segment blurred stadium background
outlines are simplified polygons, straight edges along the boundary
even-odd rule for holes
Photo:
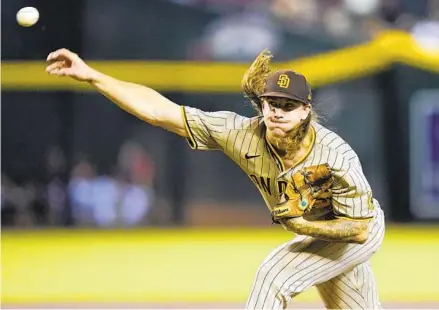
[[[292,237],[278,227],[271,226],[270,216],[257,190],[240,170],[221,153],[192,152],[183,139],[138,121],[83,85],[44,75],[45,58],[54,48],[67,47],[78,53],[93,66],[117,77],[153,87],[177,103],[209,110],[232,110],[245,115],[254,113],[240,90],[240,80],[246,68],[262,49],[269,48],[274,54],[275,67],[290,67],[305,74],[313,85],[319,110],[325,117],[325,124],[342,135],[358,152],[366,174],[387,216],[387,234],[382,248],[372,260],[384,306],[388,308],[439,308],[439,22],[439,0],[78,0],[72,1],[10,0],[1,2],[2,66],[2,150],[1,155],[2,307],[111,307],[124,306],[177,308],[190,307],[243,307],[258,265],[273,248]],[[40,10],[40,20],[33,28],[21,28],[15,21],[15,13],[23,6],[34,6]],[[313,289],[299,297],[292,307],[323,307]]]

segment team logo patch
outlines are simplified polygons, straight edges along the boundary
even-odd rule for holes
[[[277,84],[280,88],[288,88],[290,83],[290,78],[285,74],[281,74],[278,79]]]

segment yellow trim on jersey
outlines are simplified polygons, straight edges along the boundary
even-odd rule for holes
[[[193,134],[189,126],[187,119],[186,111],[184,106],[179,107],[181,108],[182,117],[185,125],[186,132],[188,133],[189,137],[186,138],[186,140],[191,148],[194,150],[198,148],[198,146],[195,139]]]

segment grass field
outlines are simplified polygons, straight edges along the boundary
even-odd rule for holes
[[[162,309],[191,308],[203,309],[212,308],[243,308],[249,290],[256,270],[262,260],[275,246],[287,240],[290,236],[284,232],[272,229],[231,229],[223,230],[172,229],[168,230],[112,231],[68,231],[2,232],[2,308],[67,308],[149,308]],[[394,226],[388,228],[383,246],[371,261],[379,287],[380,297],[385,308],[439,308],[439,269],[437,265],[439,258],[439,229],[426,227],[406,227]],[[314,288],[302,294],[291,304],[291,308],[323,308]]]

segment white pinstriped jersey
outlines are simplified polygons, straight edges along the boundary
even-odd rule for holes
[[[260,191],[269,209],[278,203],[281,195],[286,187],[285,181],[277,181],[278,175],[285,169],[281,159],[275,150],[265,138],[265,126],[261,117],[248,118],[229,111],[206,112],[190,107],[182,107],[182,113],[190,136],[187,140],[191,148],[201,150],[221,150],[245,171]],[[375,216],[379,204],[374,202],[370,186],[363,173],[358,156],[346,142],[335,133],[317,123],[313,122],[311,127],[312,133],[312,146],[304,157],[294,168],[296,170],[309,166],[327,163],[332,169],[337,182],[333,189],[333,196],[331,206],[323,209],[314,208],[304,216],[310,219],[320,219],[329,215],[357,219],[371,218]]]

